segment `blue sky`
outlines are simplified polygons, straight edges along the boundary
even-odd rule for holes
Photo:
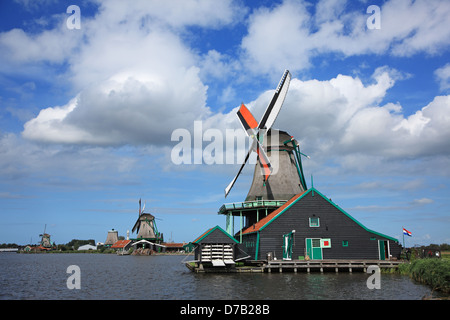
[[[212,226],[225,226],[225,218],[216,213],[223,203],[243,201],[250,186],[253,166],[248,164],[228,197],[224,199],[224,189],[237,172],[241,160],[237,155],[232,163],[222,163],[174,164],[172,151],[179,141],[172,141],[172,133],[178,129],[190,132],[194,141],[194,121],[201,121],[203,132],[220,132],[225,138],[227,129],[241,129],[235,112],[242,101],[259,120],[284,70],[289,69],[293,77],[284,105],[274,125],[294,135],[311,159],[303,159],[303,165],[309,186],[312,174],[315,187],[367,227],[402,240],[402,225],[413,233],[406,244],[450,243],[449,185],[450,167],[450,31],[448,27],[449,1],[356,1],[334,0],[312,1],[95,1],[15,0],[0,3],[0,242],[35,243],[46,225],[55,243],[65,243],[75,238],[105,241],[108,230],[114,228],[124,237],[138,216],[138,199],[146,203],[146,210],[156,216],[159,229],[167,240],[190,241]],[[77,17],[66,11],[71,4],[80,7],[80,29],[68,28],[67,21]],[[374,17],[381,27],[375,30],[366,23]],[[366,9],[372,4],[380,9],[378,17]],[[202,151],[211,143],[203,137]]]

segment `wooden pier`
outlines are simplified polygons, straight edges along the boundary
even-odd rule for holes
[[[359,271],[367,272],[367,268],[372,265],[376,265],[380,268],[396,268],[399,264],[403,263],[402,261],[386,260],[338,260],[312,260],[307,261],[303,260],[292,260],[288,261],[284,260],[269,260],[263,267],[266,272],[286,272],[284,271],[293,272],[306,272],[308,273],[316,271],[323,273],[324,272],[334,272],[338,273],[340,271],[348,272]]]
[[[242,266],[238,266],[230,268],[208,267],[201,264],[192,264],[187,261],[186,265],[191,271],[198,272],[209,272],[218,273],[222,272],[241,273],[270,273],[275,272],[279,273],[286,272],[306,272],[304,273],[318,272],[322,273],[327,272],[350,272],[367,272],[367,267],[374,265],[380,268],[396,268],[404,261],[390,260],[349,260],[336,259],[332,260],[280,260],[258,261],[251,261]]]

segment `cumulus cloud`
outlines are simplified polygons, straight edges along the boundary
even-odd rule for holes
[[[356,77],[341,75],[329,80],[305,80],[293,79],[282,110],[274,126],[287,131],[295,136],[308,149],[317,157],[332,159],[337,155],[348,156],[347,161],[360,155],[364,155],[373,161],[376,155],[389,159],[436,156],[447,156],[450,149],[450,96],[438,96],[421,109],[410,115],[406,115],[400,103],[383,102],[388,90],[394,86],[398,75],[397,71],[384,67],[376,69],[369,84]],[[267,91],[251,104],[255,116],[263,113],[273,91]]]
[[[71,145],[64,146],[56,145],[48,145],[44,148],[38,144],[22,139],[17,134],[9,133],[0,135],[0,174],[0,178],[3,183],[10,183],[16,188],[7,190],[12,194],[26,192],[22,189],[44,186],[57,185],[61,187],[74,188],[90,186],[95,187],[104,182],[118,184],[131,182],[136,183],[138,179],[131,173],[138,164],[138,156],[134,155],[132,149],[125,153],[121,150],[95,147],[88,147],[78,148]],[[111,172],[116,173],[111,176]]]
[[[349,8],[350,2],[343,0],[320,0],[313,9],[303,1],[287,0],[274,7],[257,10],[250,16],[249,21],[248,33],[241,42],[246,58],[246,63],[250,69],[256,72],[269,74],[281,69],[288,64],[292,70],[304,70],[311,66],[311,59],[318,54],[332,52],[347,56],[388,53],[400,57],[411,56],[419,52],[425,52],[429,54],[439,54],[440,50],[449,46],[450,42],[450,29],[446,27],[447,21],[450,14],[450,4],[446,1],[386,1],[380,8],[381,29],[372,30],[367,28],[366,22],[370,15],[365,13],[369,4],[363,3],[351,4],[355,11],[343,10]]]
[[[77,95],[64,106],[49,106],[24,125],[23,136],[28,139],[57,143],[105,145],[140,144],[161,144],[170,140],[170,133],[177,128],[191,127],[194,120],[199,120],[211,113],[205,103],[207,86],[200,80],[197,55],[183,42],[180,35],[183,27],[194,25],[213,28],[232,22],[237,9],[232,1],[226,1],[214,5],[209,1],[179,1],[177,5],[166,3],[152,6],[146,1],[135,1],[131,7],[124,1],[100,2],[99,15],[84,20],[80,32],[85,36],[77,38],[76,45],[66,48],[71,54],[57,50],[54,59],[45,55],[37,57],[40,47],[44,47],[48,41],[42,35],[32,38],[20,30],[3,33],[3,45],[12,50],[20,51],[7,41],[16,32],[23,36],[24,40],[16,42],[24,45],[31,43],[37,47],[35,54],[28,53],[29,57],[17,57],[19,61],[45,59],[57,62],[60,56],[64,57],[70,62],[66,75]],[[48,31],[55,39],[61,37],[59,31]]]
[[[326,52],[337,52],[345,56],[386,52],[400,56],[413,54],[419,50],[432,54],[440,47],[448,45],[447,29],[440,23],[450,9],[446,2],[435,1],[426,6],[420,2],[388,1],[381,8],[381,30],[366,30],[367,14],[343,11],[347,1],[329,0],[318,1],[314,10],[305,2],[287,0],[273,7],[256,9],[249,17],[248,33],[242,40],[243,54],[238,62],[230,56],[212,49],[202,54],[195,52],[182,40],[183,28],[193,25],[214,28],[233,23],[238,11],[236,5],[231,1],[212,6],[208,1],[179,2],[180,6],[168,5],[149,6],[147,1],[136,1],[132,7],[121,1],[100,2],[97,16],[84,20],[80,37],[75,39],[75,45],[55,49],[52,56],[39,55],[39,49],[48,41],[66,37],[63,31],[51,30],[32,36],[18,30],[0,34],[0,44],[9,50],[19,51],[19,44],[31,44],[32,51],[14,57],[20,61],[47,59],[55,62],[67,59],[69,67],[65,73],[73,87],[74,95],[65,105],[46,107],[24,125],[23,136],[27,139],[54,143],[110,146],[126,144],[168,146],[172,131],[178,128],[192,129],[195,120],[203,120],[203,128],[235,129],[240,127],[236,117],[236,108],[228,112],[214,111],[207,106],[208,86],[201,80],[207,77],[232,77],[242,65],[256,72],[277,74],[288,65],[293,72],[311,66],[311,56]],[[301,80],[293,77],[285,104],[275,126],[291,133],[318,158],[324,159],[342,155],[342,166],[358,166],[368,161],[360,161],[362,155],[376,162],[375,157],[395,158],[434,155],[447,155],[450,139],[449,96],[439,96],[412,114],[405,114],[400,101],[384,102],[387,92],[405,76],[389,67],[380,67],[374,71],[371,82],[364,83],[359,77],[342,74],[328,80]],[[274,91],[270,90],[247,103],[257,119],[261,116]],[[236,96],[231,84],[225,87],[218,100],[230,103]],[[435,72],[438,80],[448,79],[445,66]],[[8,40],[15,32],[19,36],[16,45]],[[434,33],[430,40],[424,40],[426,32]],[[434,11],[433,22],[427,22]]]
[[[52,107],[42,110],[37,117],[24,124],[23,136],[28,139],[56,143],[107,145],[140,144],[151,144],[158,145],[168,143],[172,130],[192,126],[193,120],[199,120],[210,111],[205,105],[206,97],[206,88],[199,79],[197,69],[192,68],[178,73],[158,74],[118,74],[105,81],[84,90],[67,104],[61,107]]]

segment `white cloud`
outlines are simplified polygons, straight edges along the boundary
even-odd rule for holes
[[[412,203],[412,205],[418,205],[422,206],[420,205],[430,204],[434,202],[432,199],[426,198],[422,198],[420,199],[414,199]]]
[[[66,105],[61,107],[53,107],[42,110],[37,117],[27,122],[24,126],[23,136],[28,139],[56,143],[107,145],[140,144],[144,143],[157,145],[166,144],[170,139],[171,132],[177,128],[184,128],[192,126],[194,120],[200,119],[209,113],[209,109],[205,106],[206,96],[206,88],[198,78],[198,71],[195,67],[187,70],[165,74],[143,74],[139,76],[135,73],[118,74],[105,81],[84,90]]]
[[[272,8],[266,8],[255,11],[249,18],[248,35],[241,41],[248,67],[258,73],[272,73],[288,66],[293,71],[303,70],[311,66],[311,58],[318,54],[331,52],[350,56],[364,54],[377,54],[388,53],[398,57],[411,56],[419,52],[424,52],[430,54],[439,54],[442,48],[447,48],[450,44],[450,30],[447,26],[447,21],[450,14],[450,3],[444,0],[440,1],[387,1],[380,8],[381,29],[369,30],[365,24],[370,15],[365,13],[369,4],[359,3],[361,8],[352,12],[344,11],[349,1],[324,0],[317,3],[315,9],[308,10],[304,1],[287,0]],[[315,12],[314,16],[309,12]]]
[[[57,47],[49,58],[39,54],[39,48],[65,37],[65,32],[56,30],[46,31],[48,35],[27,35],[21,29],[0,35],[6,48],[18,51],[23,44],[31,44],[32,51],[15,57],[19,61],[68,60],[69,68],[66,74],[73,86],[74,98],[61,106],[49,106],[24,125],[23,137],[32,140],[66,144],[117,145],[131,144],[168,146],[171,133],[176,128],[192,129],[194,120],[204,120],[204,128],[239,128],[235,109],[229,112],[212,112],[206,104],[208,87],[200,80],[204,77],[231,77],[239,71],[240,62],[227,55],[212,49],[205,54],[194,52],[182,39],[183,28],[192,25],[212,28],[231,23],[236,15],[236,4],[228,2],[215,6],[203,1],[183,2],[172,11],[168,5],[152,6],[145,1],[138,1],[129,6],[124,1],[109,1],[100,3],[100,10],[95,17],[83,20],[81,37],[74,40],[75,45]],[[275,126],[294,134],[317,160],[324,161],[338,156],[343,167],[366,168],[369,162],[382,163],[382,158],[421,157],[429,155],[447,156],[450,141],[449,96],[438,96],[426,106],[410,115],[404,113],[400,102],[383,102],[388,90],[405,76],[387,66],[375,70],[371,83],[365,83],[359,78],[341,74],[329,80],[292,80],[285,104]],[[319,1],[314,17],[305,2],[285,1],[280,5],[257,10],[249,17],[248,34],[242,41],[244,65],[257,72],[278,74],[288,64],[292,70],[309,68],[313,54],[336,51],[345,55],[388,52],[395,55],[410,55],[419,50],[435,54],[435,48],[447,44],[446,29],[439,22],[450,9],[446,2],[434,1],[426,8],[419,2],[386,2],[382,9],[382,30],[366,30],[365,23],[368,15],[351,12],[344,13],[345,1]],[[274,91],[267,91],[248,104],[257,119],[261,116]],[[235,93],[231,83],[217,95],[222,102],[229,102]],[[434,41],[425,42],[423,32],[427,30],[439,35]],[[17,44],[7,40],[14,32],[19,35]],[[425,23],[433,11],[437,11],[434,23]],[[436,72],[439,79],[445,79],[445,73]],[[414,14],[415,20],[400,23]],[[209,13],[208,18],[203,19],[200,13]]]
[[[126,149],[125,153],[121,148],[113,149],[94,147],[86,147],[81,148],[72,146],[50,145],[44,146],[25,140],[14,134],[10,133],[0,136],[0,180],[5,184],[9,185],[7,192],[3,191],[3,195],[11,194],[11,196],[18,194],[25,196],[36,196],[26,194],[28,188],[56,186],[63,188],[95,188],[103,184],[119,184],[136,183],[140,180],[133,172],[139,165],[139,156],[135,154],[133,149]]]
[[[449,89],[450,89],[450,63],[447,63],[446,65],[436,70],[435,71],[435,75],[440,85],[440,87],[441,91],[445,91]]]
[[[62,63],[67,60],[72,52],[79,43],[80,37],[80,33],[71,33],[68,29],[63,27],[61,22],[60,27],[53,29],[44,31],[38,34],[27,34],[21,29],[14,29],[0,34],[0,40],[1,56],[4,61],[16,66],[29,63],[43,62],[58,63]],[[2,69],[7,68],[4,64]]]
[[[306,153],[322,160],[334,159],[338,156],[344,161],[343,157],[353,165],[366,167],[369,162],[376,163],[376,157],[387,159],[398,159],[435,156],[448,156],[450,145],[450,96],[439,96],[421,109],[410,115],[406,116],[400,103],[382,103],[387,91],[395,85],[396,73],[384,67],[376,70],[373,75],[374,83],[365,84],[358,78],[339,74],[336,78],[322,81],[314,80],[303,81],[293,78],[284,106],[274,126],[287,131],[295,136],[301,143]],[[263,111],[271,94],[263,94],[253,103],[255,107],[254,116],[258,117]],[[366,157],[363,162],[362,155]]]
[[[68,48],[64,51],[57,49],[53,59],[39,54],[39,47],[46,46],[45,32],[33,38],[18,30],[23,39],[17,42],[20,46],[30,44],[37,47],[26,57],[17,57],[19,61],[39,61],[43,59],[56,62],[67,59],[70,66],[66,74],[77,96],[65,105],[45,108],[39,114],[24,125],[23,136],[28,139],[57,143],[105,145],[140,144],[163,144],[170,140],[170,134],[174,129],[191,127],[194,120],[202,119],[210,113],[206,103],[206,87],[199,78],[198,57],[181,39],[180,34],[186,26],[194,25],[213,28],[235,22],[236,7],[232,1],[226,1],[216,4],[209,1],[182,1],[152,5],[147,1],[134,1],[132,6],[123,1],[109,1],[100,3],[99,14],[92,18],[84,18],[80,32],[85,37]],[[61,36],[58,29],[46,32],[56,39]],[[4,46],[12,50],[18,50],[12,43],[3,41]],[[10,32],[1,35],[7,39],[12,36]]]

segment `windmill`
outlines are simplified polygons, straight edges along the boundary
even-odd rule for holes
[[[107,235],[107,239],[106,239],[104,244],[106,247],[110,247],[119,240],[118,237],[118,231],[113,229],[111,230],[109,230]]]
[[[256,152],[257,156],[252,185],[245,201],[266,200],[288,200],[293,196],[307,189],[303,173],[300,156],[303,155],[300,151],[298,143],[294,138],[284,131],[272,129],[272,126],[278,115],[285,99],[289,86],[291,75],[286,69],[274,94],[259,123],[255,119],[251,113],[243,103],[236,114],[247,134],[252,140],[251,146],[236,176],[225,189],[225,197],[227,196],[241,173],[252,152]]]
[[[135,224],[132,229],[133,234],[136,230],[137,234],[136,240],[144,240],[154,242],[160,244],[163,240],[163,235],[159,233],[156,225],[155,218],[152,214],[148,213],[144,213],[145,205],[141,210],[141,198],[139,201],[139,213],[138,218]]]
[[[41,237],[40,246],[47,250],[52,248],[51,240],[50,239],[50,235],[46,233],[46,225],[45,223],[44,232],[38,236]]]

